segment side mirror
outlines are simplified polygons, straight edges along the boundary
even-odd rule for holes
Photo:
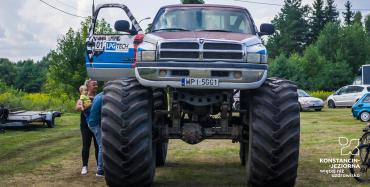
[[[130,33],[130,23],[128,21],[124,20],[118,20],[117,22],[116,20],[114,27],[116,31],[126,32]]]
[[[275,29],[273,25],[271,24],[263,23],[262,25],[261,23],[259,35],[261,36],[266,35],[272,35],[275,31]]]

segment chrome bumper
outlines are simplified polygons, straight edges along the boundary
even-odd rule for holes
[[[267,64],[253,64],[243,63],[221,62],[141,62],[136,64],[135,75],[140,84],[150,87],[158,87],[163,88],[167,87],[180,88],[213,89],[254,89],[260,87],[267,77]],[[219,80],[219,85],[216,87],[210,87],[188,86],[184,87],[181,81],[184,78],[210,78]],[[234,76],[239,72],[239,77]]]

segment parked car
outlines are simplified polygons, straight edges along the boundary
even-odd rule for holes
[[[362,121],[369,121],[370,119],[370,93],[366,93],[354,104],[352,108],[352,112],[353,116],[357,119],[359,119]]]
[[[370,90],[370,85],[349,85],[341,88],[327,98],[327,103],[329,108],[333,108],[341,106],[342,107],[350,107],[361,98],[364,94],[369,92]]]
[[[299,89],[297,90],[298,94],[298,99],[300,106],[301,111],[306,110],[313,109],[316,111],[321,111],[324,106],[324,101],[321,99],[314,97],[311,96],[303,90],[301,89]]]

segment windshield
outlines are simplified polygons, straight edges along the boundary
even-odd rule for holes
[[[303,90],[298,89],[298,96],[301,97],[310,97],[310,95]]]
[[[247,13],[243,11],[236,10],[230,9],[218,9],[214,8],[210,9],[198,8],[193,8],[191,9],[169,9],[162,11],[153,24],[152,28],[152,32],[160,32],[167,31],[165,32],[188,31],[197,31],[232,32],[249,34],[253,34],[252,25]]]

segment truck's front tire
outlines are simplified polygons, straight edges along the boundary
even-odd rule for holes
[[[106,183],[110,186],[150,186],[153,181],[155,170],[155,152],[152,143],[152,91],[143,87],[134,79],[128,80],[118,80],[109,82],[104,89],[104,96],[102,110],[102,130],[103,158]]]
[[[299,151],[300,127],[300,116],[297,91],[296,85],[289,81],[280,79],[267,79],[261,87],[251,92],[249,96],[250,101],[249,110],[249,145],[246,154],[246,160],[247,182],[249,186],[294,186],[297,174]]]

